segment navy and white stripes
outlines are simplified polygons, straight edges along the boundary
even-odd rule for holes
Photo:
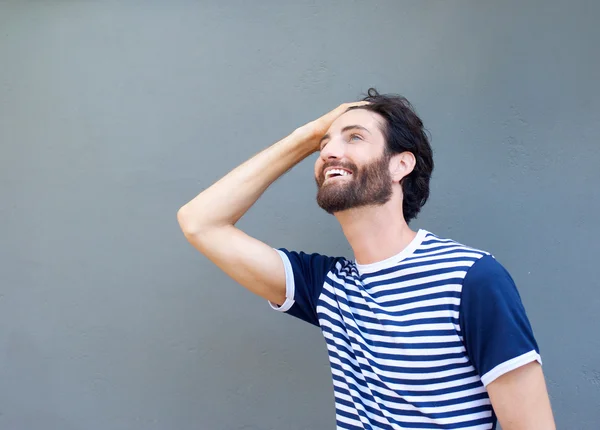
[[[338,429],[494,429],[495,417],[482,377],[486,371],[496,378],[507,371],[539,358],[537,347],[512,280],[496,260],[488,254],[420,230],[410,245],[398,255],[375,264],[361,265],[347,259],[279,250],[286,265],[288,300],[281,310],[320,326],[327,345],[333,381]],[[503,321],[483,321],[482,313],[492,297],[498,303],[498,295],[506,303],[499,309],[489,309],[490,315],[503,318],[511,333],[524,341],[507,347],[506,331],[501,332],[493,327]],[[482,275],[490,282],[470,283],[471,269],[479,280]],[[503,351],[496,354],[480,354],[481,351]],[[489,342],[498,342],[498,348],[490,348]],[[475,333],[465,335],[465,326]],[[483,337],[477,330],[487,331]]]

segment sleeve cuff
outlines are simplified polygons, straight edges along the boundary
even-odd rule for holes
[[[295,289],[293,269],[292,268],[291,263],[288,257],[283,251],[276,249],[281,258],[284,265],[286,282],[286,299],[284,303],[280,306],[269,301],[268,303],[272,309],[282,312],[286,312],[291,308],[294,303],[294,297]]]
[[[532,349],[531,351],[506,361],[496,366],[481,377],[481,381],[485,387],[501,376],[524,365],[537,360],[541,366],[542,361],[538,352]]]

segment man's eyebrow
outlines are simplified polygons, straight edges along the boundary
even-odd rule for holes
[[[370,134],[372,134],[368,129],[360,125],[356,124],[357,125],[349,125],[344,127],[341,131],[342,133],[346,132],[350,130],[357,129],[365,131]],[[322,144],[323,141],[330,138],[330,134],[325,134],[321,139],[319,143]]]
[[[342,133],[354,129],[359,129],[367,132],[370,134],[372,133],[366,128],[360,125],[350,125],[348,126],[347,126],[342,129]]]

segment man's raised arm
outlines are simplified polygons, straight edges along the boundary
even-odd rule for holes
[[[233,279],[254,293],[280,306],[285,300],[285,273],[282,261],[276,251],[266,244],[245,234],[234,226],[238,221],[275,180],[308,156],[318,150],[319,141],[329,128],[332,122],[350,107],[365,104],[365,102],[343,104],[318,119],[298,128],[290,135],[259,153],[233,170],[224,177],[179,209],[177,216],[179,224],[185,236],[191,244]]]

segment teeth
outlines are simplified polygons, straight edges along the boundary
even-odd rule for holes
[[[350,175],[350,173],[344,170],[340,169],[330,169],[326,174],[326,180],[334,175],[338,175],[345,176]]]

